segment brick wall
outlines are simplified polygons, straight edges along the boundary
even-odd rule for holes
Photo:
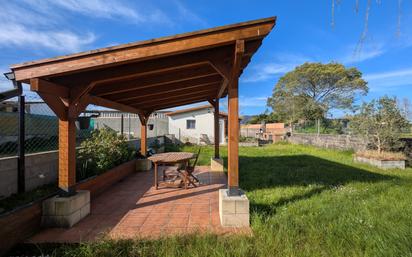
[[[297,144],[306,144],[324,148],[329,148],[343,150],[364,150],[366,147],[366,143],[360,138],[349,135],[339,135],[319,134],[321,135],[313,134],[305,134],[295,133],[290,137],[288,139],[289,142]]]

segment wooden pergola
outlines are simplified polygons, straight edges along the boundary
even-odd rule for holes
[[[72,192],[76,183],[75,121],[90,103],[139,115],[141,124],[141,153],[146,156],[147,146],[147,122],[150,114],[157,110],[205,101],[209,101],[214,106],[215,116],[215,157],[219,157],[219,99],[228,96],[228,179],[229,189],[238,189],[238,139],[239,135],[238,92],[238,78],[262,43],[263,38],[271,31],[277,18],[273,17],[193,32],[105,48],[10,66],[17,83],[29,83],[32,91],[36,91],[59,118],[59,187],[67,192]]]

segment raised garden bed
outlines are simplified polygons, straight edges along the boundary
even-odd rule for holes
[[[136,160],[131,160],[107,171],[99,175],[94,176],[80,182],[76,186],[76,190],[90,190],[91,198],[95,197],[104,191],[108,188],[113,184],[121,180],[132,173],[136,170]]]
[[[354,161],[362,163],[366,163],[370,165],[375,166],[382,169],[405,169],[406,165],[406,158],[400,153],[380,153],[373,151],[363,151],[365,152],[360,152],[355,154],[354,157]]]
[[[0,214],[0,257],[4,254],[15,245],[23,241],[31,236],[40,230],[41,219],[42,213],[42,202],[46,199],[54,195],[56,193],[50,193],[41,197],[40,197],[33,201],[28,203],[25,203],[14,209],[4,213]]]

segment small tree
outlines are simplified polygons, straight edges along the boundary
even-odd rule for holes
[[[369,103],[364,103],[361,108],[359,114],[355,115],[350,123],[350,127],[353,133],[364,137],[372,148],[376,149],[380,154],[383,151],[395,151],[402,147],[402,142],[399,140],[401,135],[402,130],[408,127],[408,123],[398,107],[396,99],[385,96],[377,100],[374,100]]]

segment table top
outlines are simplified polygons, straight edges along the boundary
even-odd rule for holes
[[[153,155],[148,158],[150,160],[155,163],[176,163],[184,161],[191,159],[195,157],[195,155],[194,153],[186,152],[168,152],[166,153],[162,153]]]

